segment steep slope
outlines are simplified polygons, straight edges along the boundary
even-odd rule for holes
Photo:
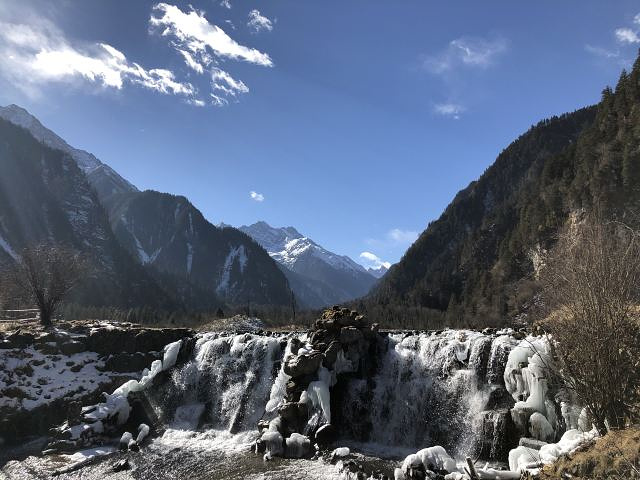
[[[575,143],[580,134],[595,118],[595,108],[589,108],[542,122],[523,135],[500,154],[497,160],[479,179],[457,194],[440,218],[430,224],[399,262],[390,269],[370,297],[373,303],[418,306],[449,312],[453,317],[476,318],[481,324],[517,312],[524,287],[516,283],[532,271],[531,255],[539,245],[546,244],[573,206],[564,207],[562,197],[563,172],[552,172],[560,163],[558,154]]]
[[[606,88],[598,105],[540,123],[509,146],[480,178],[458,194],[439,219],[431,223],[399,263],[392,268],[368,299],[368,305],[408,305],[447,311],[451,320],[463,319],[485,324],[516,315],[525,309],[536,291],[530,281],[540,249],[552,247],[557,230],[572,216],[596,210],[607,216],[617,217],[638,225],[637,211],[640,200],[640,61],[636,61],[631,74],[623,72],[615,90]]]
[[[264,222],[258,222],[252,225],[239,227],[241,231],[245,232],[265,248],[271,257],[281,265],[299,302],[314,308],[345,302],[364,295],[368,292],[376,280],[366,269],[346,256],[340,256],[325,249],[292,227],[275,228]]]
[[[74,300],[85,305],[127,307],[147,305],[153,308],[178,308],[181,304],[175,297],[163,290],[157,282],[122,249],[113,235],[106,215],[87,179],[74,160],[64,151],[54,149],[40,142],[26,130],[0,118],[0,263],[12,262],[25,246],[44,242],[70,245],[90,255],[94,269],[92,275],[75,293]]]
[[[13,104],[5,107],[0,107],[0,117],[29,131],[36,139],[52,149],[62,151],[70,156],[87,176],[90,183],[96,191],[100,200],[105,203],[114,194],[137,191],[138,189],[118,174],[110,167],[104,164],[93,155],[85,151],[74,148],[53,132],[42,125],[40,121],[23,108]]]
[[[289,305],[291,300],[287,279],[266,252],[247,235],[233,228],[219,228],[212,225],[185,197],[150,191],[117,195],[112,198],[110,209],[110,217],[113,230],[120,242],[140,263],[188,281],[232,304]]]

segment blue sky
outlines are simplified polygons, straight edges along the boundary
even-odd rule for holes
[[[264,220],[275,226],[293,226],[327,248],[365,263],[396,262],[429,221],[436,219],[457,192],[482,173],[512,140],[543,118],[597,102],[604,85],[615,83],[622,68],[631,64],[640,45],[640,5],[635,1],[442,2],[420,1],[210,0],[166,3],[124,0],[102,1],[0,1],[0,104],[18,103],[29,110],[72,145],[90,151],[142,189],[152,189],[186,195],[211,221],[242,225]]]

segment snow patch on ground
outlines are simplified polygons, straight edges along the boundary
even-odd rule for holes
[[[98,354],[91,352],[78,353],[69,356],[59,355],[46,355],[30,347],[23,349],[14,349],[0,350],[0,407],[7,407],[30,410],[63,397],[75,398],[96,390],[100,384],[109,383],[114,376],[124,375],[99,371],[96,367],[102,367],[105,363],[98,359]],[[79,371],[74,372],[70,369],[78,364],[82,366]]]

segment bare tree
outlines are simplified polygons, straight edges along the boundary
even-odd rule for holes
[[[88,264],[84,256],[76,251],[66,247],[60,246],[41,245],[34,247],[28,247],[24,249],[15,264],[7,268],[3,275],[4,286],[3,290],[10,292],[14,298],[33,302],[39,310],[41,325],[50,326],[55,313],[69,291],[73,288],[86,272]]]
[[[560,378],[566,386],[574,391],[578,399],[586,408],[600,433],[624,427],[637,405],[640,392],[640,328],[638,307],[640,298],[640,238],[637,232],[619,222],[607,222],[591,219],[571,226],[562,233],[553,251],[547,255],[540,277],[547,318],[542,324],[551,337],[551,343],[559,369]]]

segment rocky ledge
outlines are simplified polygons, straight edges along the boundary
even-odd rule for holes
[[[171,342],[194,335],[191,330],[174,328],[148,328],[128,323],[88,322],[61,322],[48,329],[34,325],[25,326],[0,334],[0,444],[19,444],[29,437],[47,435],[50,428],[65,421],[73,421],[82,405],[99,402],[103,391],[112,391],[127,381],[140,378],[142,370],[163,356],[163,347]]]

